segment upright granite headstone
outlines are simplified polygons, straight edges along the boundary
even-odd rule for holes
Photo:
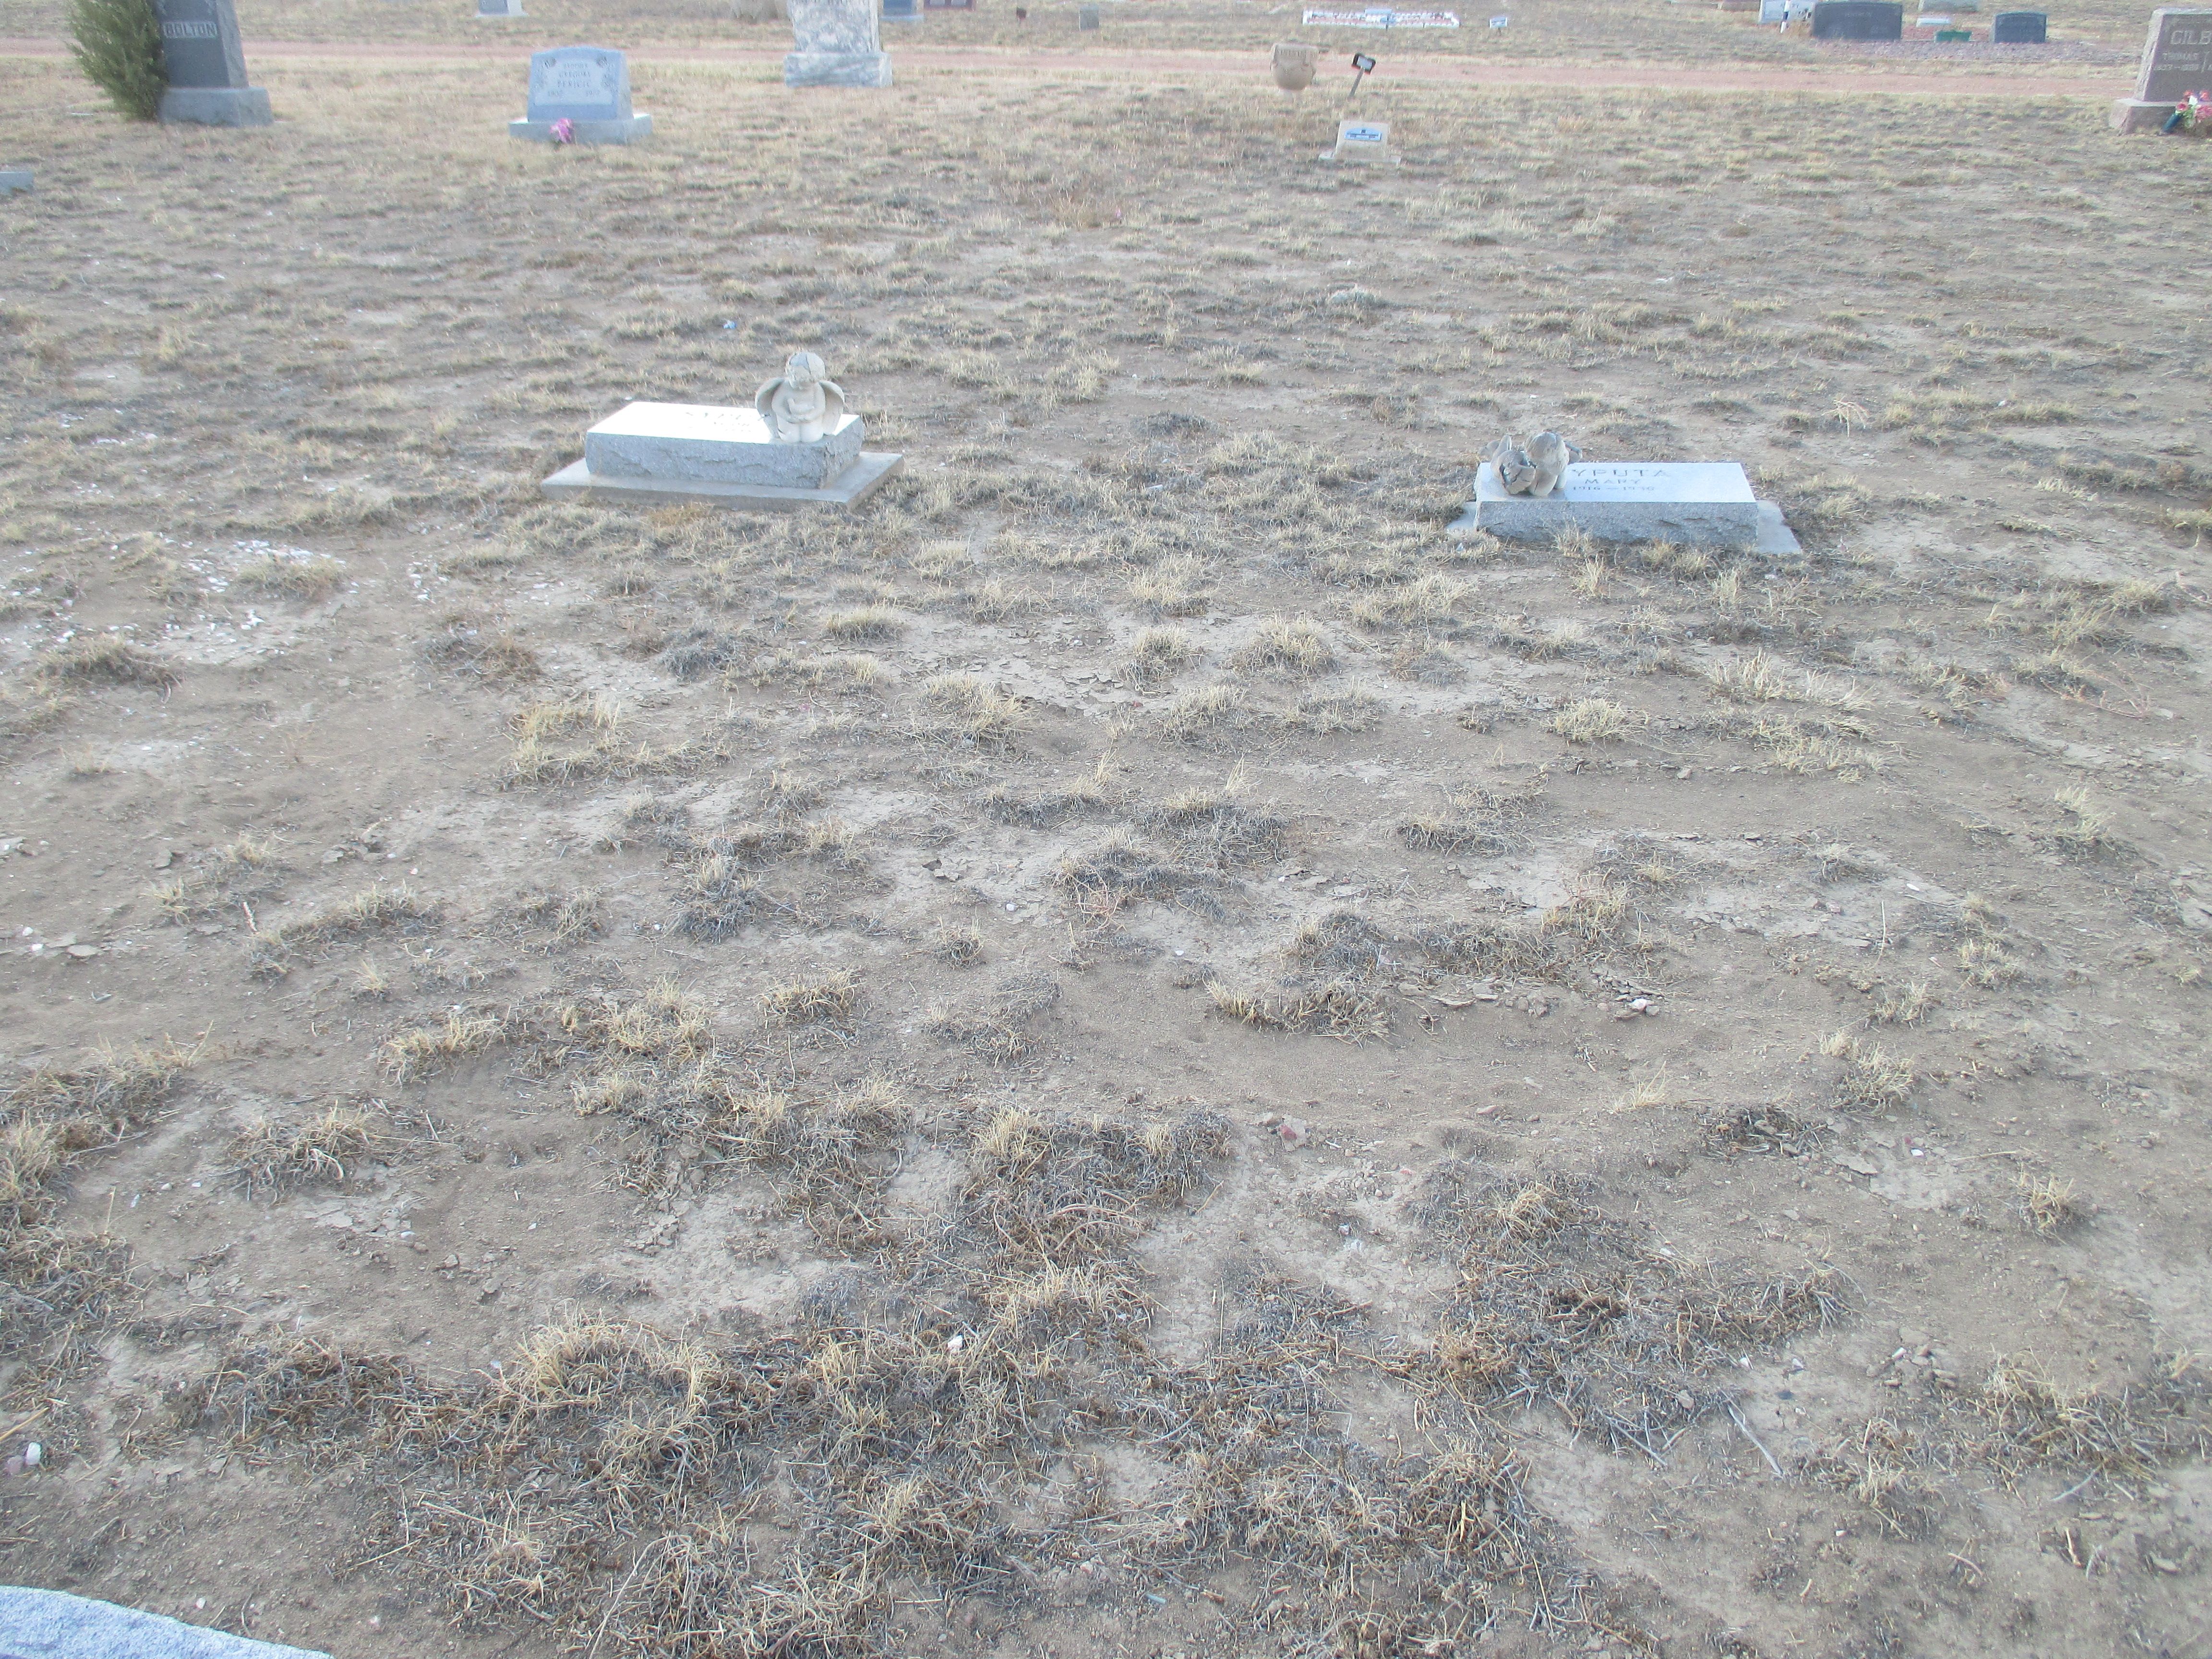
[[[887,21],[920,21],[921,15],[920,0],[881,0],[881,17]]]
[[[785,82],[787,86],[889,87],[893,82],[890,58],[882,51],[878,0],[789,0],[795,48],[785,59]]]
[[[1099,7],[1095,4],[1084,4],[1078,8],[1078,27],[1080,31],[1096,31],[1101,28],[1101,15]]]
[[[160,101],[158,114],[162,122],[231,126],[270,125],[273,118],[266,90],[248,85],[240,35],[232,0],[154,0],[168,86]]]
[[[522,9],[521,0],[477,0],[477,15],[479,20],[495,20],[522,17],[526,15]]]
[[[2124,133],[2161,127],[2188,91],[2212,88],[2212,9],[2161,8],[2153,11],[2135,96],[2116,101],[2112,119],[2113,128]]]
[[[1991,42],[1995,44],[2045,44],[2047,38],[2047,15],[2041,12],[2016,10],[1996,13],[1992,20]]]
[[[1812,32],[1814,38],[1852,40],[1902,40],[1904,5],[1898,0],[1817,0],[1812,12]]]
[[[556,48],[532,54],[526,117],[509,123],[510,137],[531,141],[626,144],[652,133],[652,116],[633,111],[626,57],[621,51],[582,46]]]

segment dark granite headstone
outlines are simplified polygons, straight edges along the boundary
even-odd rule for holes
[[[180,88],[245,88],[247,82],[240,37],[232,0],[155,0],[168,84]]]
[[[1812,12],[1812,33],[1814,38],[1851,40],[1902,40],[1904,6],[1897,0],[1817,0]]]
[[[921,11],[920,0],[882,0],[881,15],[884,19],[893,21],[909,21],[918,18]]]
[[[1992,21],[1991,41],[1996,44],[2046,44],[2047,14],[2032,11],[2008,11],[1996,14]]]

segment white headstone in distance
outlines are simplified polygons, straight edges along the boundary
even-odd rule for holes
[[[789,86],[889,87],[892,82],[891,58],[882,49],[879,0],[788,0],[795,48],[785,58],[785,83]]]
[[[1757,501],[1743,468],[1737,463],[1583,462],[1568,465],[1554,494],[1542,497],[1511,495],[1505,489],[1494,464],[1485,463],[1477,472],[1474,501],[1450,530],[1462,535],[1480,530],[1510,540],[1547,540],[1569,526],[1578,526],[1600,541],[1638,543],[1665,540],[1682,544],[1747,548],[1777,553],[1797,551],[1797,544],[1772,504]]]
[[[510,137],[530,141],[625,144],[652,133],[652,117],[633,110],[626,56],[620,51],[578,45],[538,52],[531,56],[526,117],[509,123]]]

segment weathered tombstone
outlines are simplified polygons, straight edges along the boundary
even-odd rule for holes
[[[1596,540],[1620,543],[1670,541],[1679,544],[1743,548],[1776,554],[1798,551],[1798,544],[1773,504],[1757,501],[1741,466],[1735,463],[1575,463],[1565,467],[1554,493],[1540,497],[1509,493],[1494,462],[1485,461],[1477,472],[1475,499],[1449,532],[1458,536],[1483,532],[1508,540],[1550,541],[1563,529],[1578,526]]]
[[[924,10],[975,9],[975,0],[923,0]]]
[[[634,402],[586,432],[584,458],[544,480],[540,488],[548,497],[653,505],[691,503],[750,510],[788,510],[815,504],[850,507],[902,469],[902,454],[864,451],[865,426],[813,353],[793,353],[781,374],[760,386],[750,408]]]
[[[1085,4],[1078,8],[1078,27],[1083,31],[1096,31],[1101,27],[1101,16],[1099,6],[1094,4]]]
[[[881,0],[881,18],[887,21],[919,21],[921,15],[920,0]]]
[[[784,78],[786,86],[889,87],[893,82],[890,58],[882,51],[878,0],[788,0],[795,47],[785,58]]]
[[[266,89],[248,86],[240,36],[232,0],[155,0],[168,87],[161,98],[158,112],[161,121],[228,126],[256,126],[273,124]]]
[[[521,0],[477,0],[476,16],[481,21],[487,21],[523,17],[526,15],[522,8]]]
[[[1812,32],[1814,38],[1852,40],[1901,40],[1903,34],[1903,6],[1900,0],[1817,0],[1812,12]]]
[[[510,137],[528,141],[627,144],[652,132],[652,116],[634,112],[626,57],[621,51],[578,45],[537,52],[531,58],[526,117],[509,123]]]
[[[2112,126],[2121,133],[2153,130],[2164,125],[2187,92],[2212,86],[2212,9],[2161,8],[2153,11],[2135,96],[2116,101]]]
[[[744,23],[759,23],[788,20],[785,0],[734,0],[733,15],[735,21]]]
[[[1271,66],[1275,84],[1285,92],[1301,92],[1311,85],[1317,71],[1320,48],[1315,44],[1296,41],[1275,42],[1271,52]]]
[[[1328,158],[1337,161],[1368,164],[1395,162],[1397,159],[1389,145],[1389,124],[1352,118],[1340,121],[1335,148]]]
[[[2008,11],[1996,14],[1992,20],[1991,41],[1996,44],[2045,44],[2047,38],[2047,14],[2032,11]]]
[[[0,197],[19,192],[30,193],[33,188],[33,174],[30,169],[0,169]]]

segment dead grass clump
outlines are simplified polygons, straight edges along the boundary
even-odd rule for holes
[[[1577,700],[1556,712],[1547,728],[1570,743],[1577,745],[1620,740],[1639,723],[1631,709],[1603,697],[1589,697]]]
[[[250,592],[287,598],[306,603],[319,602],[335,592],[345,581],[344,568],[340,561],[323,555],[292,550],[270,550],[243,562],[233,573],[232,581]]]
[[[2052,1174],[2036,1176],[2023,1172],[2016,1178],[2015,1201],[2021,1218],[2031,1231],[2045,1235],[2063,1233],[2078,1226],[2088,1218],[2092,1209],[2076,1193],[2073,1184]]]
[[[1054,874],[1055,884],[1071,892],[1079,908],[1102,918],[1134,900],[1151,899],[1208,914],[1219,914],[1218,890],[1224,884],[1218,875],[1159,856],[1130,837],[1118,834],[1088,852],[1072,854],[1061,860]]]
[[[1202,562],[1189,555],[1175,555],[1164,559],[1131,578],[1128,589],[1132,602],[1155,617],[1184,617],[1203,614],[1212,597]]]
[[[1381,628],[1396,625],[1434,626],[1449,622],[1474,592],[1472,585],[1432,571],[1407,583],[1371,592],[1355,600],[1352,612],[1354,622],[1365,628]]]
[[[1273,617],[1262,619],[1251,639],[1231,655],[1231,665],[1246,672],[1274,672],[1296,676],[1310,676],[1324,673],[1334,666],[1335,656],[1318,623],[1310,617]]]
[[[1968,1454],[2010,1477],[2039,1467],[2067,1471],[2094,1470],[2116,1478],[2140,1480],[2162,1466],[2212,1452],[2212,1413],[2208,1413],[2208,1388],[2183,1356],[2178,1362],[2116,1391],[2065,1389],[2016,1358],[2000,1363],[1981,1386],[1964,1395],[1969,1417],[1962,1428]]]
[[[724,629],[704,624],[690,627],[665,638],[654,658],[655,665],[674,678],[688,682],[696,681],[732,667],[744,653],[738,639]]]
[[[1389,1036],[1394,1024],[1389,1003],[1382,997],[1343,981],[1295,986],[1279,992],[1238,991],[1217,980],[1206,986],[1213,1011],[1223,1017],[1258,1029],[1287,1032],[1313,1032],[1353,1042]]]
[[[432,1073],[464,1057],[481,1053],[507,1040],[511,1032],[506,1018],[493,1012],[471,1012],[458,1008],[449,1012],[442,1021],[400,1032],[386,1042],[383,1051],[386,1069],[398,1082],[411,1081]]]
[[[1370,730],[1380,722],[1383,704],[1372,694],[1356,689],[1308,692],[1301,696],[1294,709],[1276,718],[1280,730],[1318,736],[1334,736]]]
[[[1146,828],[1174,842],[1181,856],[1221,869],[1280,854],[1289,822],[1283,817],[1247,807],[1237,799],[1241,781],[1235,775],[1220,789],[1195,788],[1186,790],[1141,811],[1139,820]]]
[[[1443,808],[1402,821],[1396,831],[1406,845],[1419,850],[1455,854],[1474,852],[1489,855],[1504,854],[1522,844],[1519,829],[1534,814],[1545,793],[1540,781],[1528,788],[1511,792],[1474,785],[1449,793]]]
[[[1006,784],[995,785],[979,797],[978,804],[988,815],[999,823],[1042,829],[1104,808],[1108,798],[1096,784],[1086,780],[1067,788],[1025,792]]]
[[[297,921],[288,923],[260,938],[254,954],[254,971],[262,974],[283,974],[285,957],[301,951],[320,951],[374,934],[397,931],[408,937],[420,934],[442,919],[442,902],[422,897],[405,885],[392,888],[378,885]]]
[[[544,931],[544,950],[568,948],[603,933],[605,925],[605,904],[602,895],[597,888],[581,887],[558,890],[541,890],[525,894],[516,906],[515,917],[521,924]]]
[[[1906,1103],[1917,1076],[1910,1061],[1863,1042],[1848,1032],[1838,1032],[1822,1042],[1821,1054],[1842,1061],[1843,1070],[1836,1083],[1835,1097],[1838,1106],[1856,1109],[1893,1110]]]
[[[698,838],[688,848],[682,891],[684,907],[678,925],[679,931],[694,939],[721,938],[752,925],[788,921],[811,927],[817,920],[805,895],[771,891],[766,873],[769,866],[805,849],[808,828],[801,823],[743,823],[728,830]]]
[[[1141,630],[1132,643],[1129,666],[1133,677],[1150,684],[1169,678],[1194,661],[1198,652],[1188,633],[1178,629],[1150,628]]]
[[[804,1212],[824,1242],[860,1249],[883,1240],[883,1197],[899,1169],[901,1151],[913,1124],[913,1110],[900,1086],[887,1078],[872,1075],[854,1085],[818,1094],[796,1095],[769,1088],[714,1087],[703,1091],[710,1103],[697,1132],[702,1146],[719,1155],[732,1156],[785,1177],[787,1200]]]
[[[898,638],[908,625],[908,619],[897,611],[878,604],[829,614],[823,622],[823,633],[836,640],[851,641],[878,641]]]
[[[157,657],[121,638],[106,635],[88,635],[47,652],[36,664],[36,672],[43,678],[65,681],[98,681],[118,684],[145,685],[165,691],[180,683],[178,674]]]
[[[1389,670],[1395,678],[1415,684],[1438,688],[1462,684],[1467,677],[1467,669],[1458,655],[1427,635],[1406,639],[1393,650]]]
[[[2126,843],[2112,833],[2110,817],[2094,804],[2086,787],[2076,786],[2057,792],[2054,800],[2069,821],[2057,830],[2041,838],[2063,853],[2077,858],[2106,855],[2128,851]]]
[[[101,1049],[81,1066],[40,1065],[0,1091],[0,1114],[61,1127],[65,1152],[97,1145],[149,1120],[167,1100],[184,1075],[198,1060],[199,1051],[166,1042],[125,1050]]]
[[[1825,1142],[1828,1132],[1774,1101],[1728,1108],[1705,1125],[1709,1146],[1724,1155],[1756,1153],[1802,1156]]]
[[[1455,1158],[1432,1169],[1416,1196],[1413,1212],[1437,1249],[1461,1263],[1462,1283],[1445,1310],[1431,1349],[1402,1361],[1399,1370],[1417,1390],[1481,1411],[1549,1403],[1580,1431],[1602,1434],[1614,1451],[1633,1447],[1656,1459],[1675,1430],[1710,1412],[1729,1410],[1734,1387],[1720,1379],[1746,1354],[1839,1317],[1846,1307],[1847,1283],[1832,1269],[1775,1276],[1692,1267],[1652,1249],[1645,1226],[1607,1213],[1595,1182],[1561,1176],[1530,1176]]]
[[[920,735],[978,748],[1007,747],[1025,722],[1019,703],[975,676],[960,672],[936,676],[924,683],[921,693],[931,714],[918,726]]]
[[[1162,735],[1173,741],[1201,744],[1224,734],[1248,729],[1255,721],[1249,697],[1242,687],[1222,684],[1180,693],[1161,708],[1158,719]]]
[[[1733,701],[1748,702],[1778,701],[1806,702],[1843,710],[1863,709],[1869,701],[1864,692],[1846,682],[1810,672],[1794,677],[1780,660],[1762,649],[1741,660],[1721,665],[1709,672],[1708,680],[1717,693]]]
[[[368,1114],[355,1107],[333,1106],[305,1124],[289,1126],[266,1120],[255,1124],[233,1144],[234,1171],[251,1194],[281,1193],[300,1186],[345,1183],[361,1162],[377,1154],[382,1139]]]
[[[1018,972],[999,986],[982,1009],[962,1014],[943,1006],[932,1012],[928,1028],[939,1039],[999,1064],[1009,1064],[1025,1057],[1036,1047],[1038,1028],[1045,1015],[1062,999],[1060,984],[1046,975]]]
[[[856,1028],[860,1002],[859,976],[850,969],[837,969],[813,977],[802,977],[771,988],[758,999],[763,1014],[775,1027],[793,1030],[806,1029],[827,1030],[849,1036]]]
[[[509,784],[563,783],[608,775],[620,768],[623,753],[620,713],[611,703],[595,695],[528,704],[511,721],[515,741],[505,778]]]
[[[536,653],[509,632],[496,628],[489,620],[460,613],[447,618],[441,631],[422,645],[424,658],[434,665],[453,672],[474,675],[493,684],[518,684],[538,679],[543,667]]]

